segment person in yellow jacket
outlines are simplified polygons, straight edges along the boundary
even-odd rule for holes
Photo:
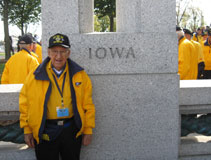
[[[203,40],[203,44],[202,45],[204,44],[204,41],[205,43],[208,37],[208,33],[207,30],[203,30],[205,31],[202,33]]]
[[[90,145],[92,138],[92,130],[95,126],[95,108],[92,99],[92,85],[90,79],[82,67],[81,67],[73,61],[68,58],[70,54],[70,46],[68,36],[58,33],[49,38],[48,56],[37,69],[29,74],[21,90],[19,99],[20,119],[20,127],[24,129],[24,138],[29,147],[35,147],[35,151],[37,159],[55,159],[59,160],[59,154],[63,160],[64,159],[79,160],[81,144],[86,145]]]
[[[195,49],[192,43],[184,37],[184,33],[180,27],[177,27],[176,30],[176,32],[178,36],[179,45],[178,46],[178,73],[180,76],[180,80],[187,80],[196,79],[197,77],[197,63],[198,59],[194,57],[196,57]]]
[[[38,61],[40,65],[42,62],[42,48],[40,44],[39,44],[35,38],[36,37],[33,37],[31,33],[27,33],[27,35],[31,37],[33,41],[33,45],[32,52],[31,51],[32,56],[36,58]]]
[[[211,29],[209,30],[208,31],[208,37],[206,41],[203,46],[203,51],[205,63],[205,67],[203,75],[204,80],[205,79],[211,79]]]
[[[194,45],[197,55],[198,56],[194,58],[198,58],[198,72],[197,79],[202,79],[203,75],[204,67],[205,67],[204,60],[203,50],[201,44],[191,39],[192,35],[192,32],[191,31],[187,29],[183,29],[183,30],[185,34],[186,39],[187,39]]]
[[[37,67],[39,64],[37,60],[33,57],[31,53],[32,49],[32,40],[30,36],[26,35],[25,35],[21,37],[19,41],[20,51],[15,54],[11,57],[10,58],[5,65],[1,80],[1,84],[22,84],[26,78],[30,71]]]
[[[41,65],[42,61],[42,46],[38,43],[36,41],[36,46],[35,53],[36,53],[38,57],[38,61]]]
[[[198,28],[196,33],[193,34],[193,39],[192,37],[193,40],[198,42],[202,45],[204,40],[203,39],[202,32],[203,34],[203,29],[202,28]]]

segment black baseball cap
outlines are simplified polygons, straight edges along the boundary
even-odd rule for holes
[[[181,27],[177,26],[176,27],[176,31],[181,31],[182,30]]]
[[[71,47],[69,41],[68,37],[65,35],[58,33],[50,37],[49,42],[49,47],[47,48],[51,48],[55,46],[61,46],[65,48],[70,48]]]
[[[26,34],[26,35],[21,36],[19,42],[19,44],[29,44],[33,43],[31,36],[30,36]]]
[[[191,31],[188,29],[183,29],[184,33],[187,34],[191,35],[192,36],[193,35]]]

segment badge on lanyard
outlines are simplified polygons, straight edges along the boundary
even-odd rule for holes
[[[69,109],[67,108],[65,108],[58,106],[56,109],[58,119],[60,117],[64,117],[69,116]]]
[[[66,107],[64,107],[63,94],[64,87],[66,75],[66,72],[64,75],[64,78],[62,86],[62,91],[61,91],[54,75],[53,74],[54,80],[55,82],[58,90],[61,96],[61,104],[63,105],[56,107],[57,117],[64,117],[69,116],[69,109]]]

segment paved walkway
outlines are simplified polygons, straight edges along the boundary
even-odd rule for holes
[[[27,145],[23,144],[16,144],[8,142],[0,142],[0,160],[36,160],[34,153],[34,150],[27,147]]]

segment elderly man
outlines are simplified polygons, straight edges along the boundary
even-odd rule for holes
[[[32,52],[33,42],[30,36],[26,35],[23,35],[25,36],[20,37],[19,45],[20,47],[20,51],[11,57],[10,58],[5,65],[5,67],[2,75],[1,82],[3,84],[19,84],[24,83],[24,81],[29,73],[35,68],[39,65],[39,64],[36,58],[33,57]]]
[[[193,44],[195,48],[196,54],[193,55],[193,58],[194,58],[194,57],[198,59],[198,72],[197,79],[202,79],[205,65],[204,62],[203,48],[202,47],[200,43],[193,40],[191,40],[192,34],[192,32],[191,31],[187,29],[183,29],[183,30],[185,34],[186,39],[187,39]],[[195,55],[197,55],[197,57],[194,56]]]
[[[73,61],[68,58],[70,54],[70,46],[68,36],[59,33],[52,36],[49,40],[48,56],[38,68],[32,73],[28,77],[22,88],[19,101],[20,105],[20,124],[21,128],[24,128],[24,138],[29,147],[35,147],[36,156],[38,160],[59,160],[59,154],[62,159],[80,160],[80,153],[81,143],[87,145],[91,143],[92,137],[92,130],[95,126],[95,109],[92,100],[92,85],[90,79],[82,67],[81,67]]]
[[[195,57],[197,56],[195,50],[194,45],[188,40],[184,37],[184,33],[180,27],[176,27],[176,32],[178,36],[178,44],[179,42],[178,49],[178,73],[180,76],[180,80],[187,80],[196,79],[197,77],[197,63],[198,59]]]

